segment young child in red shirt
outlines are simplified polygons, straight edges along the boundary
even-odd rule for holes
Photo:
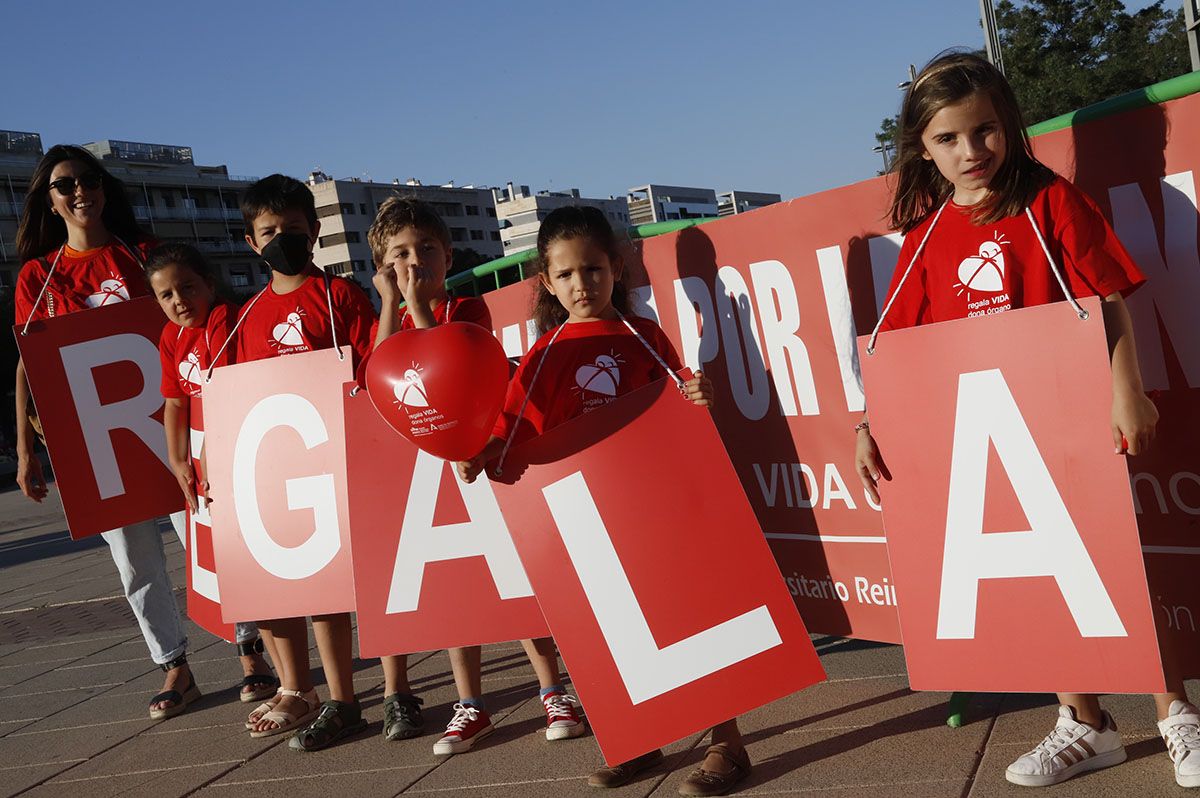
[[[297,353],[350,345],[355,366],[370,352],[370,333],[375,317],[369,299],[357,285],[345,279],[332,278],[312,264],[312,249],[320,231],[313,196],[303,183],[276,173],[253,184],[241,199],[247,242],[271,267],[271,282],[244,306],[236,327],[236,361],[240,363]],[[304,618],[277,619],[258,622],[263,634],[273,640],[282,686],[275,698],[252,712],[247,722],[252,737],[265,737],[300,728],[288,746],[303,751],[319,750],[366,727],[353,689],[351,616],[347,612],[313,617],[313,627],[331,699],[321,704],[312,685],[308,652],[308,636]]]
[[[1012,88],[994,66],[976,55],[951,53],[933,60],[910,86],[901,111],[899,151],[894,169],[898,178],[891,210],[892,225],[907,234],[878,329],[886,330],[984,315],[1090,295],[1102,297],[1113,371],[1112,432],[1116,453],[1134,455],[1145,450],[1153,437],[1158,412],[1143,391],[1130,318],[1123,297],[1140,285],[1144,278],[1092,200],[1035,159]],[[1007,767],[1006,780],[1024,786],[1045,786],[1124,761],[1127,755],[1113,721],[1094,695],[1060,693],[1057,726],[1040,744]],[[1200,712],[1187,699],[1183,681],[1169,656],[1164,657],[1169,692],[1155,696],[1160,731],[1168,745],[1180,786],[1200,786]],[[878,504],[877,481],[888,476],[865,418],[858,428],[856,467],[867,491]]]
[[[228,337],[237,312],[236,306],[217,297],[212,269],[202,254],[191,245],[175,243],[161,246],[151,252],[144,266],[144,272],[151,291],[168,319],[160,337],[159,347],[162,371],[161,392],[164,398],[164,422],[169,460],[191,513],[199,512],[207,500],[207,478],[202,469],[198,480],[192,465],[194,455],[203,463],[203,449],[196,454],[191,451],[190,432],[199,420],[191,417],[192,403],[199,400],[205,372],[212,364],[212,356]],[[263,656],[264,646],[255,623],[240,622],[235,625],[235,643],[245,671],[239,697],[242,702],[257,701],[274,694],[280,685]],[[181,541],[186,541],[187,515],[183,512],[171,514],[171,520]],[[229,359],[223,354],[217,366]]]
[[[553,211],[542,223],[537,238],[539,283],[533,319],[543,334],[530,350],[511,379],[506,400],[488,444],[479,455],[457,466],[464,481],[474,481],[486,464],[502,456],[509,447],[542,434],[564,422],[608,404],[681,368],[678,354],[657,323],[630,314],[617,238],[601,210],[590,207],[569,206]],[[713,728],[714,745],[708,749],[703,766],[689,776],[680,789],[687,795],[722,794],[750,773],[750,766],[735,718]],[[662,760],[662,751],[655,750],[631,761],[597,771],[588,780],[593,787],[619,787]],[[678,382],[682,395],[697,404],[711,408],[713,395],[710,381],[699,371],[688,382]],[[553,641],[545,640],[548,650],[553,652]]]
[[[445,288],[445,277],[453,256],[449,231],[432,206],[411,198],[391,198],[381,205],[368,237],[378,269],[373,281],[383,300],[376,345],[398,329],[424,329],[451,321],[471,321],[491,331],[491,315],[485,303],[476,298],[450,298]],[[480,646],[453,648],[448,651],[460,699],[445,733],[434,745],[434,753],[441,755],[465,752],[493,730],[482,693],[481,650]],[[558,740],[583,735],[586,727],[574,709],[575,700],[562,686],[552,639],[521,641],[539,679],[543,706],[547,715],[547,739]],[[405,656],[382,658],[386,684],[384,736],[390,740],[419,735],[422,724],[418,703],[408,687]],[[400,297],[407,303],[403,311],[398,308]]]

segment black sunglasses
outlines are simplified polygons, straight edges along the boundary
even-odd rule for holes
[[[65,176],[50,182],[49,186],[65,197],[73,195],[76,191],[77,185],[81,184],[86,190],[94,190],[100,188],[102,184],[102,176],[95,172],[88,172],[83,174],[78,178]]]

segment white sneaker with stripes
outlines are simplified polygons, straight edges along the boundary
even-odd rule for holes
[[[1073,709],[1067,706],[1060,706],[1058,722],[1053,730],[1032,750],[1017,759],[1006,770],[1006,781],[1023,786],[1048,786],[1065,781],[1084,772],[1105,768],[1126,761],[1126,752],[1111,716],[1107,712],[1103,713],[1104,725],[1099,729],[1077,721]]]
[[[1174,765],[1175,778],[1178,785],[1184,787],[1200,787],[1200,711],[1193,705],[1183,701],[1176,700],[1171,703],[1168,717],[1157,724]]]

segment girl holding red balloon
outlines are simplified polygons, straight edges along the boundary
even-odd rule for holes
[[[502,456],[509,446],[533,438],[564,422],[590,412],[682,368],[676,351],[657,323],[630,314],[618,240],[602,211],[595,208],[571,206],[554,210],[541,224],[538,236],[539,287],[533,314],[542,334],[511,379],[505,404],[488,443],[478,455],[456,465],[462,479],[471,483],[486,464]],[[713,742],[702,765],[679,787],[682,795],[720,795],[747,776],[751,768],[736,722],[733,718],[713,728]],[[662,751],[655,750],[631,761],[597,771],[588,780],[593,787],[619,787],[662,760]],[[699,406],[712,407],[713,389],[707,377],[698,371],[689,381],[679,383],[682,395]],[[550,639],[532,643],[554,649]]]
[[[468,321],[491,332],[490,312],[481,299],[449,297],[444,282],[452,254],[449,230],[431,206],[413,198],[391,198],[383,203],[367,236],[378,268],[373,281],[381,296],[383,310],[375,338],[376,347],[396,330],[428,329],[443,323]],[[444,735],[434,745],[434,754],[444,755],[466,752],[493,730],[482,692],[481,647],[472,645],[448,650],[459,698]],[[557,651],[552,638],[522,641],[540,684],[542,702],[547,715],[547,740],[557,740],[581,736],[586,729],[575,708],[576,700],[565,692],[558,669]],[[382,657],[385,677],[385,739],[396,740],[419,735],[423,726],[418,699],[412,695],[407,678],[406,656]],[[406,303],[403,312],[397,310],[401,296]]]

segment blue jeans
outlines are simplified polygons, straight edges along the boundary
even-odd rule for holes
[[[168,572],[163,544],[157,520],[152,519],[102,533],[119,572],[126,597],[136,617],[153,661],[157,664],[164,664],[185,653],[188,643]],[[237,624],[237,642],[251,640],[258,634],[254,624]]]

